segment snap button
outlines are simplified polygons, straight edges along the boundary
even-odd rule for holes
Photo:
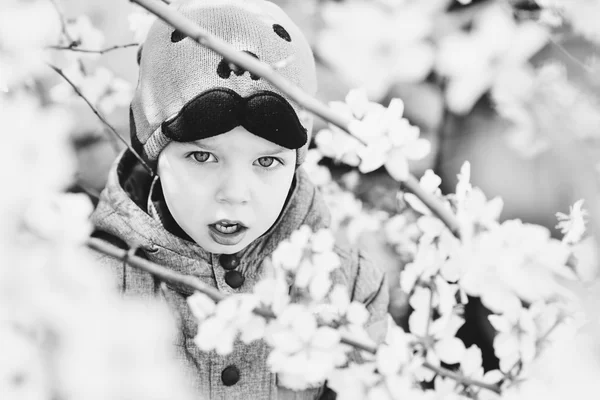
[[[239,266],[240,262],[240,258],[234,254],[222,254],[219,259],[219,261],[222,267],[227,270],[232,270]]]
[[[243,275],[238,271],[232,270],[234,271],[228,271],[225,275],[225,280],[228,285],[233,288],[237,288],[241,286],[244,282],[245,279]]]
[[[240,371],[234,364],[223,369],[221,376],[223,384],[226,386],[231,386],[235,384],[239,381],[240,377]]]

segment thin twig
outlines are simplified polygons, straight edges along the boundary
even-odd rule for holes
[[[128,254],[128,250],[122,249],[98,238],[89,238],[87,242],[88,247],[102,254],[108,255],[125,262],[134,267],[149,273],[164,282],[186,287],[193,291],[198,291],[210,297],[213,301],[218,302],[228,297],[216,288],[202,282],[199,278],[178,273],[161,265],[149,261],[134,255]],[[474,380],[448,370],[425,363],[424,366],[443,376],[450,377],[462,383],[481,387],[499,393],[499,389],[495,386]],[[342,333],[341,342],[363,351],[373,354],[377,353],[377,348],[374,344],[367,343]],[[263,308],[255,308],[253,312],[268,319],[277,317],[270,310]]]
[[[460,226],[454,214],[441,202],[435,197],[426,192],[420,185],[418,180],[414,176],[410,175],[405,181],[401,182],[402,187],[416,196],[446,225],[453,235],[460,239],[461,238],[460,231]]]
[[[58,15],[61,26],[61,30],[62,34],[67,40],[70,43],[75,43],[75,41],[69,34],[67,28],[67,24],[63,13],[56,1],[57,0],[50,0]]]
[[[157,0],[131,0],[170,25],[199,44],[204,46],[223,56],[230,62],[243,68],[253,74],[265,79],[301,106],[319,117],[351,134],[349,126],[353,119],[336,112],[314,97],[308,94],[276,72],[273,67],[244,52],[238,51],[228,43],[217,37],[182,15],[176,10]],[[459,225],[454,215],[443,207],[439,200],[432,195],[420,189],[417,180],[412,175],[404,184],[409,190],[423,201],[449,228],[458,238],[459,234]],[[353,135],[354,139],[360,139]]]
[[[101,121],[111,132],[111,133],[123,143],[124,143],[140,162],[142,165],[149,173],[153,177],[154,173],[152,170],[144,161],[140,156],[127,142],[124,138],[119,135],[115,128],[102,116],[94,106],[83,94],[80,90],[64,73],[61,69],[53,65],[47,64],[64,79],[86,103],[94,113]]]
[[[462,384],[470,386],[476,386],[500,394],[500,390],[498,386],[491,384],[472,379],[463,375],[459,374],[444,368],[435,366],[428,362],[424,362],[423,366],[433,371],[437,374],[444,377],[450,378]]]
[[[576,57],[571,53],[562,45],[550,36],[549,37],[550,42],[572,61],[583,69],[588,73],[590,74],[594,74],[595,70]]]
[[[72,46],[48,46],[48,48],[56,50],[72,51],[77,52],[91,53],[100,54],[104,54],[111,51],[119,49],[129,48],[130,47],[139,46],[139,43],[131,43],[123,45],[117,45],[103,49],[98,50],[84,49]]]

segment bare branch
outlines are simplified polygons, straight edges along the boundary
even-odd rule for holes
[[[104,54],[111,51],[119,49],[127,48],[137,46],[140,44],[136,43],[130,43],[123,45],[117,45],[100,50],[82,49],[75,46],[48,46],[48,48],[56,50],[70,51],[87,53]]]
[[[48,64],[49,66],[63,78],[86,103],[94,113],[106,127],[110,130],[112,134],[124,144],[135,156],[140,162],[144,168],[148,171],[151,176],[154,176],[154,172],[152,170],[144,161],[140,156],[129,144],[126,140],[121,137],[116,130],[99,112],[91,102],[87,99],[76,85],[65,75],[63,71],[54,65]]]
[[[439,375],[445,377],[450,378],[462,384],[470,386],[474,386],[489,390],[498,394],[500,394],[500,390],[498,386],[475,380],[454,372],[441,367],[434,366],[426,361],[423,366],[433,371]]]
[[[53,5],[58,15],[60,22],[62,35],[66,38],[69,43],[76,43],[76,42],[69,34],[66,27],[67,26],[65,18],[63,13],[56,0],[50,0],[50,1]]]
[[[453,234],[455,236],[460,239],[460,226],[454,214],[438,200],[435,196],[424,191],[419,182],[414,176],[410,175],[405,181],[401,182],[402,187],[416,196],[446,225]]]

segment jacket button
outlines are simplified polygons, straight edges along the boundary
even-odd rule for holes
[[[234,385],[239,381],[240,377],[240,373],[239,369],[234,365],[232,365],[227,367],[223,370],[221,375],[222,381],[225,386],[230,386]]]
[[[232,270],[239,266],[240,262],[240,258],[234,254],[222,254],[219,259],[219,261],[223,268],[227,270]]]
[[[243,275],[238,271],[228,271],[225,275],[225,280],[228,285],[233,288],[238,288],[243,284],[245,279]]]

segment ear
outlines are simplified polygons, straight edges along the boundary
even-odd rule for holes
[[[143,44],[140,44],[137,51],[137,63],[139,67],[141,61],[142,51]]]
[[[298,117],[303,127],[305,127],[307,131],[307,140],[310,144],[310,142],[312,135],[312,130],[314,119],[314,117],[312,113],[304,109],[301,109],[298,113]]]

